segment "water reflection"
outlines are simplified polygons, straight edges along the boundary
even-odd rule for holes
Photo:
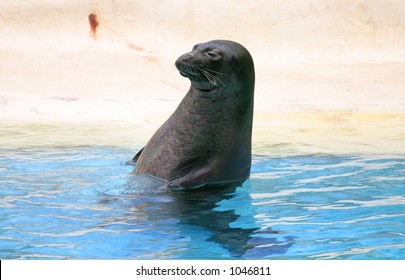
[[[205,259],[210,258],[214,259],[221,258],[260,258],[271,255],[284,253],[293,243],[293,238],[280,238],[285,233],[274,231],[270,228],[261,228],[255,223],[254,212],[249,193],[250,181],[246,181],[243,185],[231,185],[169,192],[147,193],[144,190],[137,194],[133,188],[128,195],[128,185],[122,195],[104,195],[99,204],[110,205],[122,210],[121,215],[108,218],[104,216],[104,221],[101,226],[104,230],[112,225],[125,225],[127,231],[138,232],[150,232],[150,238],[156,237],[155,245],[159,250],[154,249],[155,255],[146,257],[147,258]],[[145,244],[139,241],[133,253],[135,258],[145,258],[145,254],[141,249]],[[218,251],[217,244],[222,248],[222,253]],[[168,255],[164,252],[171,252],[175,254]],[[131,248],[125,248],[126,252]]]
[[[236,196],[236,189],[241,185],[230,185],[225,187],[213,188],[214,187],[187,191],[174,192],[172,196],[174,199],[171,207],[174,215],[179,219],[179,224],[197,226],[209,231],[212,235],[207,240],[218,244],[229,252],[232,257],[240,257],[244,255],[249,248],[248,243],[251,237],[259,228],[254,226],[249,228],[243,228],[236,226],[231,226],[231,224],[236,222],[240,216],[232,209],[221,211],[215,210],[221,201],[226,200],[230,200]]]
[[[152,200],[161,202],[158,207],[160,215],[156,215],[157,205],[143,205],[143,214],[149,215],[148,219],[152,218],[162,220],[176,220],[180,236],[188,237],[192,243],[197,243],[201,236],[205,242],[205,246],[209,246],[209,242],[213,242],[217,244],[228,252],[230,258],[260,258],[272,255],[277,255],[284,254],[289,247],[294,243],[294,238],[288,236],[280,239],[280,234],[285,237],[284,233],[275,231],[270,228],[261,228],[256,225],[254,215],[254,210],[247,192],[239,191],[250,187],[250,180],[243,185],[232,185],[170,192],[158,199],[156,197]],[[176,258],[202,258],[207,259],[207,255],[194,255],[188,252],[176,256]],[[198,233],[195,232],[197,226]]]

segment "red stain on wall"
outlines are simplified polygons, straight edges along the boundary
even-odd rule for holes
[[[93,13],[90,13],[88,16],[88,18],[91,30],[90,31],[91,36],[94,38],[96,38],[97,30],[98,25],[99,27],[99,23],[97,14]]]

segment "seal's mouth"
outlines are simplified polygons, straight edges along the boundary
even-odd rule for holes
[[[197,72],[197,67],[189,64],[190,63],[185,63],[185,62],[179,59],[178,59],[175,64],[176,67],[182,76],[183,76],[190,79],[199,79],[200,77],[198,70]]]
[[[191,78],[194,76],[190,73],[185,71],[186,70],[178,69],[180,74],[184,77],[192,79]]]
[[[195,72],[192,73],[183,71],[184,70],[179,70],[179,73],[183,76],[189,79],[190,79],[191,83],[192,83],[193,87],[200,91],[206,92],[210,92],[214,90],[218,89],[218,87],[217,85],[213,85],[210,81],[203,76],[201,75],[195,74]]]
[[[181,75],[185,77],[190,79],[194,87],[199,90],[207,92],[211,91],[216,90],[221,86],[225,85],[223,81],[217,76],[223,74],[200,66],[186,63],[178,60],[176,63],[176,67]]]

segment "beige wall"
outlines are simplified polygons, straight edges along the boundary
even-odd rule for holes
[[[0,121],[3,132],[28,129],[30,134],[32,127],[23,125],[31,122],[52,123],[49,130],[40,131],[40,139],[59,141],[77,141],[63,133],[51,134],[57,124],[61,130],[82,135],[81,142],[93,135],[90,143],[105,141],[110,144],[122,145],[124,138],[132,147],[134,139],[140,139],[139,145],[143,144],[158,126],[172,113],[190,86],[188,80],[180,76],[174,66],[175,59],[198,42],[221,38],[239,41],[249,49],[255,61],[256,71],[254,143],[264,143],[270,150],[282,143],[291,143],[300,150],[308,153],[352,151],[397,152],[404,147],[405,137],[405,0],[257,0],[253,1],[217,0],[173,0],[169,1],[143,0],[38,0],[32,1],[0,0]],[[100,16],[100,24],[96,41],[90,36],[87,15],[94,11]],[[14,138],[1,137],[0,145],[16,145]],[[104,128],[95,127],[94,120]],[[22,122],[22,127],[13,124]],[[124,126],[117,126],[117,121]]]
[[[124,0],[50,0],[28,1],[4,0],[0,2],[0,30],[1,48],[17,47],[21,48],[32,47],[55,48],[66,47],[77,48],[88,44],[88,28],[87,15],[95,10],[100,16],[99,40],[125,44],[148,51],[161,52],[165,55],[198,42],[218,38],[224,38],[240,41],[256,54],[274,62],[317,61],[356,61],[354,62],[405,60],[405,2],[401,0],[258,0],[251,1],[217,0],[132,1]]]

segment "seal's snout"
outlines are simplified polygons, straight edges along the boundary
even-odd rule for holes
[[[175,63],[176,68],[177,68],[179,71],[182,63],[181,58],[178,58]]]
[[[181,66],[187,63],[190,63],[191,62],[194,55],[191,53],[187,53],[182,55],[176,60],[175,64],[178,69],[179,69],[179,66],[181,69]]]
[[[191,60],[194,56],[195,55],[191,52],[184,54],[181,56],[180,55],[180,59],[184,60],[182,61],[187,61]]]
[[[196,74],[195,72],[191,72],[190,74],[190,68],[193,68],[193,64],[194,54],[192,53],[187,53],[185,54],[184,54],[177,59],[175,63],[176,68],[177,68],[182,76],[190,78],[190,76],[192,76]]]
[[[182,76],[187,77],[188,77],[186,67],[184,62],[183,62],[180,58],[176,60],[175,65],[178,70]]]

